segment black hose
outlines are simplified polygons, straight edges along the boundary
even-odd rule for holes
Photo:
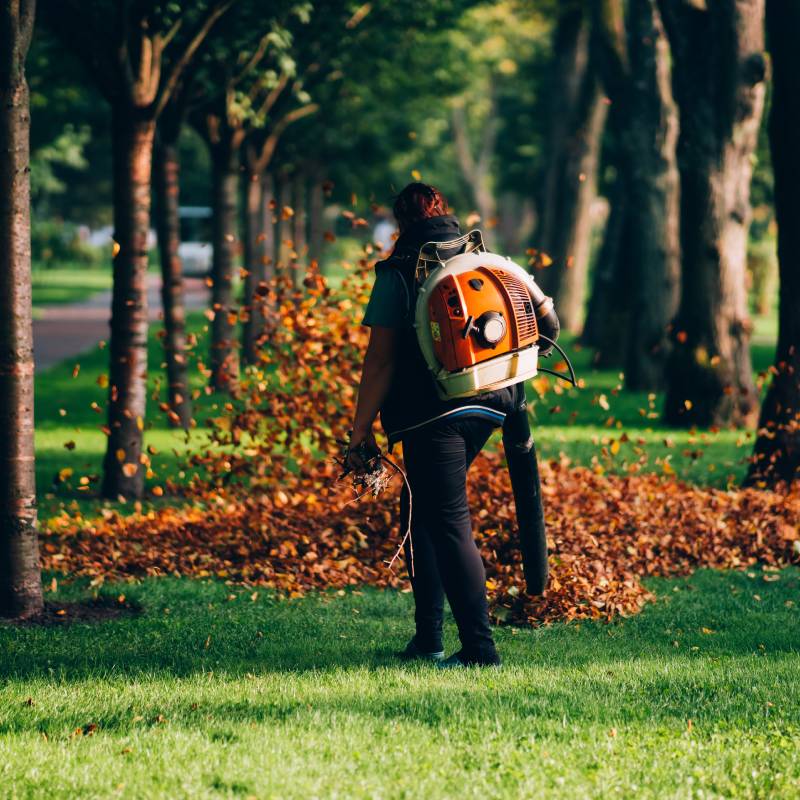
[[[503,427],[503,442],[515,501],[520,548],[527,593],[531,595],[541,595],[545,590],[548,578],[548,551],[537,457],[529,422],[527,410],[524,406],[507,415]]]

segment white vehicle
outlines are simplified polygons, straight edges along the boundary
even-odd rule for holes
[[[107,225],[100,228],[93,230],[81,235],[81,239],[88,245],[101,249],[107,252],[111,252],[114,240],[114,229],[112,225]],[[147,245],[148,250],[155,248],[157,242],[156,233],[153,228],[148,228]]]
[[[180,232],[181,241],[178,251],[183,267],[183,274],[189,277],[205,277],[210,271],[212,262],[211,227],[212,208],[204,206],[181,206],[179,210]]]

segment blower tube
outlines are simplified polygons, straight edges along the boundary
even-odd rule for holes
[[[515,501],[520,547],[527,593],[531,595],[541,595],[546,587],[548,576],[548,553],[538,465],[534,443],[531,433],[527,410],[524,404],[506,416],[503,428],[503,443]]]

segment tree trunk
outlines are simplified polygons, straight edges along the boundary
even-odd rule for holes
[[[769,129],[775,185],[775,209],[778,228],[778,254],[780,275],[779,330],[773,377],[762,407],[753,459],[747,481],[756,485],[772,485],[784,481],[788,483],[800,478],[800,312],[800,186],[800,150],[797,145],[800,132],[800,6],[780,0],[767,0],[767,23],[772,61],[773,85]]]
[[[286,269],[289,261],[289,255],[292,245],[290,219],[283,210],[291,208],[292,198],[292,189],[290,177],[284,169],[278,173],[277,183],[278,199],[278,207],[276,211],[276,261],[278,267]]]
[[[273,282],[275,275],[276,247],[275,218],[276,220],[274,179],[271,173],[267,172],[263,175],[261,202],[261,235],[263,235],[263,262],[265,269],[265,278],[268,283]]]
[[[246,176],[245,199],[245,234],[244,267],[246,271],[244,287],[244,304],[247,316],[243,328],[243,358],[247,364],[255,364],[258,358],[257,341],[263,330],[263,317],[257,292],[259,286],[265,282],[264,234],[262,230],[263,218],[263,177],[249,170]]]
[[[34,460],[34,369],[31,306],[30,182],[29,153],[30,125],[29,93],[24,67],[33,27],[33,3],[4,4],[0,12],[0,423],[5,441],[0,452],[0,617],[27,618],[41,612],[43,605],[39,561]]]
[[[548,143],[542,195],[539,205],[541,215],[537,235],[537,247],[553,259],[552,265],[540,273],[543,289],[553,296],[563,329],[578,333],[582,316],[591,240],[591,203],[594,198],[600,136],[604,125],[607,105],[601,96],[589,55],[589,22],[580,6],[571,5],[561,14],[554,39],[553,79],[550,86]]]
[[[596,261],[591,292],[580,343],[594,350],[593,362],[596,366],[620,368],[623,364],[625,353],[624,333],[630,329],[632,299],[629,286],[631,261],[627,254],[630,229],[629,203],[626,183],[619,172],[610,192],[610,211],[599,253]]]
[[[632,308],[625,373],[627,389],[653,391],[663,389],[670,342],[669,329],[678,306],[680,274],[679,177],[676,156],[678,129],[677,109],[672,97],[669,47],[655,0],[631,0],[629,50],[631,67],[629,120],[636,122],[629,125],[625,139],[628,164],[630,193],[629,214]]]
[[[512,257],[520,257],[524,252],[535,227],[536,213],[532,199],[521,196],[515,192],[507,191],[502,194],[499,199],[498,232],[504,253]]]
[[[180,168],[177,143],[173,140],[168,141],[158,135],[155,146],[154,163],[155,224],[159,247],[162,278],[161,292],[165,329],[164,344],[168,383],[170,413],[168,417],[171,425],[188,429],[192,418],[192,408],[188,377],[187,352],[182,264],[178,250],[180,243],[179,198],[179,176]]]
[[[118,250],[113,260],[113,283],[111,320],[107,450],[104,461],[103,496],[111,499],[140,497],[143,491],[147,457],[143,452],[143,432],[146,406],[147,372],[147,277],[148,259],[147,244],[150,216],[152,156],[155,122],[120,102],[112,106],[114,237]]]
[[[453,106],[451,113],[451,120],[456,157],[465,185],[471,194],[477,211],[481,219],[480,225],[486,246],[493,250],[495,243],[494,227],[496,219],[496,203],[491,182],[491,170],[498,130],[496,102],[492,96],[486,121],[481,127],[481,138],[477,155],[473,153],[473,146],[470,139],[468,122],[465,108],[461,105]]]
[[[300,286],[305,273],[307,258],[307,237],[306,178],[303,170],[298,170],[293,181],[293,207],[294,211],[293,222],[293,239],[295,258],[293,268],[293,279],[296,286]]]
[[[751,327],[747,312],[746,281],[746,245],[751,212],[749,198],[752,163],[763,105],[766,64],[763,52],[763,22],[764,0],[725,0],[701,6],[670,0],[659,0],[673,52],[673,85],[681,116],[678,156],[681,184],[682,283],[679,308],[673,329],[674,347],[668,363],[664,418],[673,425],[749,424],[755,422],[757,399],[753,381],[749,344]]]
[[[613,103],[612,122],[618,138],[617,161],[621,192],[615,192],[616,200],[625,204],[625,248],[617,251],[617,257],[623,261],[614,265],[598,265],[598,270],[615,269],[624,276],[624,285],[617,284],[628,295],[627,354],[623,353],[627,387],[636,390],[656,390],[663,387],[666,358],[669,350],[668,330],[677,308],[680,271],[679,248],[679,181],[675,153],[678,131],[678,119],[670,85],[669,48],[655,0],[630,0],[626,17],[622,0],[603,0],[595,5],[595,25],[598,64],[606,90]],[[622,351],[623,342],[618,340],[616,345]]]
[[[309,258],[311,263],[316,265],[321,273],[325,273],[323,258],[324,238],[324,210],[325,202],[323,184],[321,179],[316,178],[311,182],[309,204]]]
[[[236,252],[238,169],[238,149],[227,138],[212,147],[212,199],[213,217],[212,240],[213,249],[212,270],[212,307],[213,313],[210,364],[212,372],[210,385],[217,391],[230,390],[237,379],[238,368],[235,335],[236,314],[233,305],[233,284]]]

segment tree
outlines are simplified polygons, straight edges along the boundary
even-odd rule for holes
[[[146,401],[147,349],[147,240],[150,212],[152,154],[156,121],[179,84],[181,76],[220,17],[230,8],[234,0],[210,0],[206,3],[110,2],[79,3],[72,0],[42,0],[45,21],[66,47],[79,57],[111,106],[115,256],[111,323],[107,439],[102,491],[105,497],[141,497],[148,457],[142,450]]]
[[[765,90],[766,62],[764,56],[764,0],[722,0],[712,3],[689,3],[682,0],[658,0],[673,53],[673,87],[682,119],[677,149],[681,184],[681,234],[682,270],[679,309],[672,329],[673,350],[668,363],[664,419],[673,425],[745,424],[755,422],[757,404],[749,347],[750,335],[746,291],[746,246],[750,217],[749,188]]]
[[[34,462],[33,345],[32,339],[29,152],[30,128],[29,93],[25,73],[25,62],[33,31],[35,7],[34,0],[8,0],[0,6],[0,420],[4,433],[4,444],[0,457],[0,616],[26,618],[42,610],[43,604],[39,563]]]
[[[307,103],[287,110],[270,124],[263,123],[251,132],[245,148],[245,267],[246,273],[243,299],[246,315],[243,331],[243,355],[247,363],[255,363],[257,359],[257,346],[264,332],[267,316],[264,311],[266,290],[275,275],[276,245],[271,204],[274,199],[274,187],[272,177],[267,171],[273,159],[277,145],[287,128],[298,120],[316,112],[319,107],[313,103]],[[302,220],[304,210],[297,209]]]
[[[607,228],[607,250],[596,268],[595,289],[608,294],[605,319],[591,320],[595,337],[614,330],[614,346],[622,350],[626,343],[620,339],[620,324],[612,324],[615,310],[622,310],[627,343],[625,362],[626,386],[636,390],[655,390],[662,387],[669,342],[668,329],[677,309],[680,269],[679,214],[679,182],[675,151],[679,124],[670,86],[669,49],[655,0],[629,0],[626,16],[622,0],[595,0],[593,29],[596,39],[597,64],[612,105],[611,122],[617,141],[618,187],[612,196],[615,202]],[[591,346],[592,340],[584,334],[584,341]]]
[[[238,315],[234,308],[233,283],[238,237],[238,203],[240,168],[244,145],[250,135],[250,141],[244,152],[247,180],[245,187],[246,254],[251,257],[257,250],[259,216],[253,210],[260,206],[263,177],[282,131],[296,119],[314,110],[313,105],[307,102],[289,112],[278,111],[280,101],[291,103],[297,92],[296,65],[290,53],[293,37],[288,25],[293,19],[304,25],[308,18],[307,4],[289,2],[272,9],[267,19],[254,7],[244,7],[227,21],[225,36],[214,42],[202,64],[206,99],[192,109],[189,119],[207,143],[212,161],[213,256],[212,271],[211,386],[217,390],[229,390],[235,382],[238,370],[235,330]],[[245,313],[255,306],[253,293],[261,275],[261,263],[246,263]],[[258,325],[246,326],[245,358],[252,357]]]
[[[182,260],[179,254],[180,234],[179,206],[180,182],[179,136],[184,120],[192,81],[186,76],[166,105],[158,123],[153,156],[153,180],[155,204],[154,215],[158,241],[162,282],[161,293],[164,322],[164,343],[169,402],[168,418],[171,425],[188,429],[192,419],[192,404],[189,385]]]
[[[780,0],[766,0],[766,18],[772,64],[773,81],[769,133],[774,169],[775,209],[778,226],[778,251],[780,276],[779,333],[772,380],[762,405],[757,439],[747,482],[756,485],[773,485],[782,481],[789,483],[800,477],[800,315],[797,310],[800,300],[800,151],[797,147],[800,127],[800,6]]]
[[[607,106],[601,95],[590,47],[590,18],[581,2],[566,2],[561,8],[553,38],[550,88],[547,106],[548,128],[539,207],[540,216],[535,239],[536,247],[549,255],[553,263],[537,276],[545,290],[553,296],[563,328],[578,333],[583,310],[591,231],[591,204],[594,198],[600,137],[605,121]]]

